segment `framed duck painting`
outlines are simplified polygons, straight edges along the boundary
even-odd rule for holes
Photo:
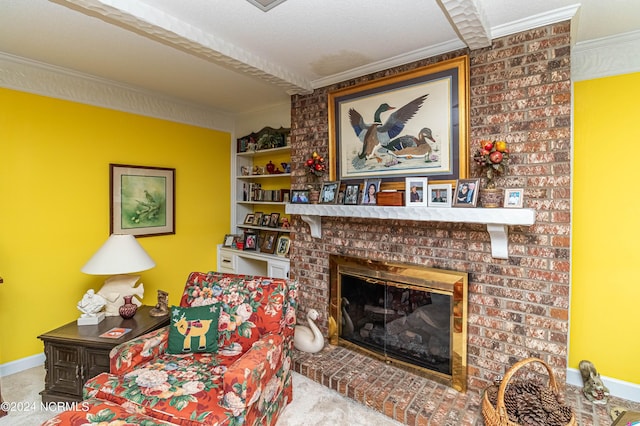
[[[374,177],[402,181],[408,176],[427,176],[433,181],[454,181],[468,176],[468,138],[469,60],[466,55],[411,71],[329,93],[329,128],[330,180],[344,180]]]

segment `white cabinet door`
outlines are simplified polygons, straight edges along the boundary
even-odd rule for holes
[[[290,265],[289,262],[283,261],[269,260],[268,265],[268,276],[276,278],[288,278],[289,274],[289,269]]]

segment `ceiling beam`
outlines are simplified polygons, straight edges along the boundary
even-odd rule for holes
[[[260,79],[282,88],[287,94],[298,94],[311,93],[313,89],[311,83],[282,67],[213,35],[176,18],[158,9],[138,1],[126,0],[50,0],[54,2],[91,16],[97,17],[108,23],[113,24],[169,46],[246,75]]]
[[[467,46],[472,50],[490,46],[492,42],[491,31],[483,12],[480,6],[476,0],[438,0],[441,6],[447,15],[455,30]]]

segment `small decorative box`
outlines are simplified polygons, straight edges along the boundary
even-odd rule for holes
[[[376,194],[377,200],[377,205],[382,206],[405,206],[404,199],[404,191],[394,191],[392,192],[379,192]]]

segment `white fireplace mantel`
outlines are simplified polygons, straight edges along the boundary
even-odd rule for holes
[[[287,204],[285,210],[287,214],[300,215],[302,220],[309,224],[312,237],[320,238],[322,234],[321,229],[321,220],[322,216],[331,217],[346,217],[380,219],[441,222],[474,223],[485,224],[491,240],[492,254],[493,258],[508,259],[508,225],[520,225],[529,226],[535,223],[535,210],[522,208],[449,208],[415,207],[370,206],[356,205],[310,204]]]

